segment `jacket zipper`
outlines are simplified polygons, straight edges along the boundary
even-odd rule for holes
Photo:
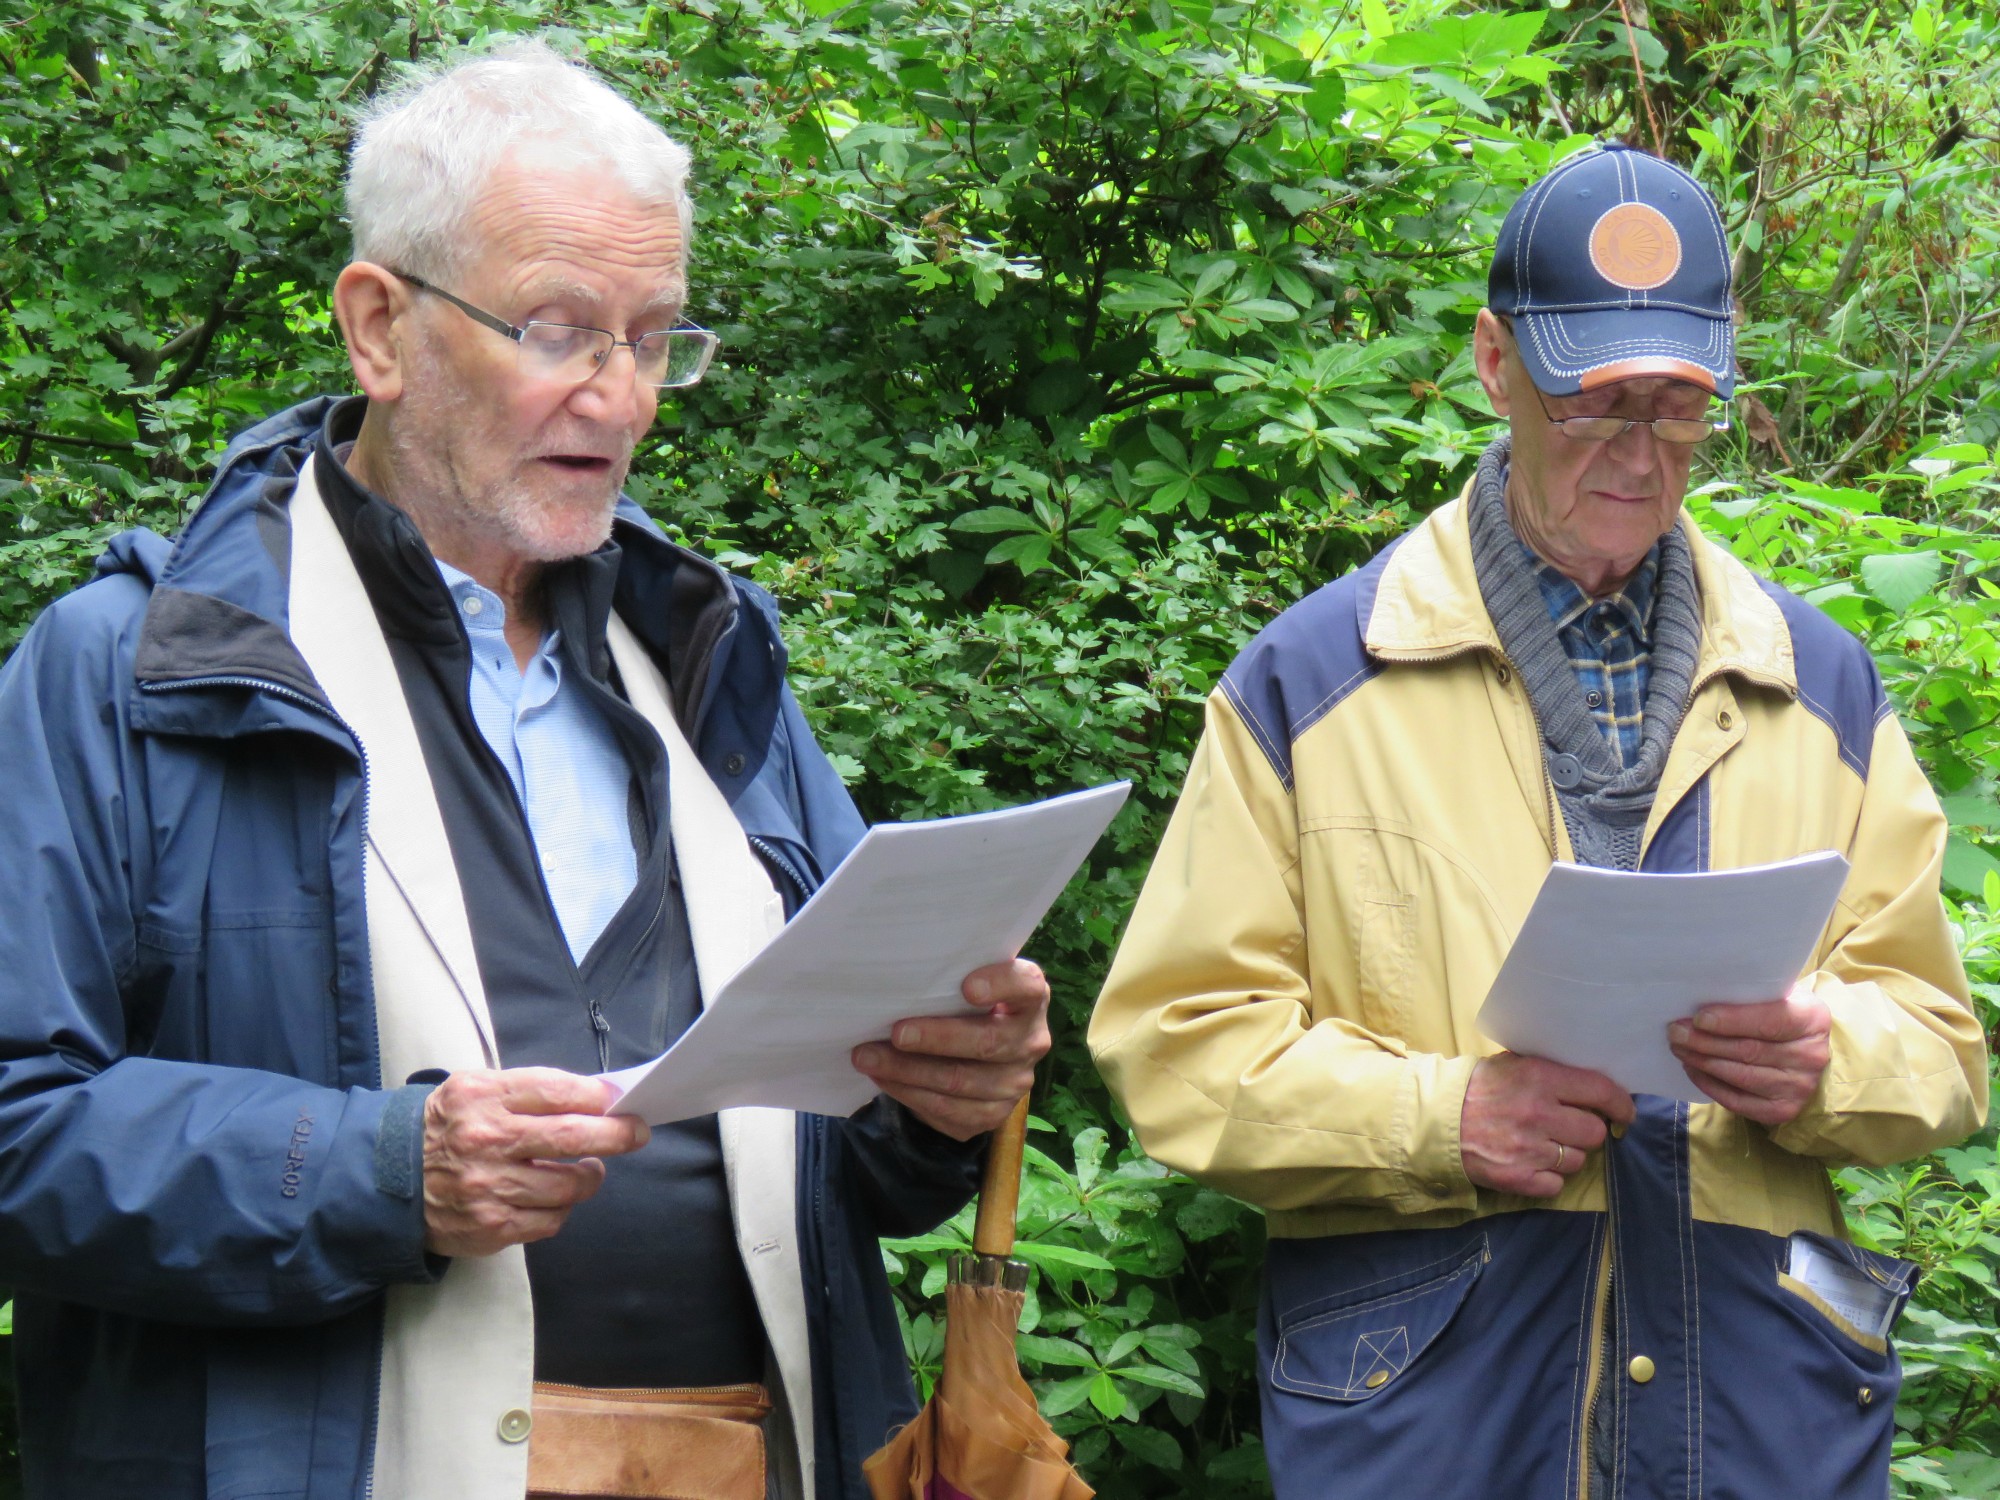
[[[1615,1231],[1607,1186],[1604,1249],[1595,1279],[1590,1347],[1587,1364],[1583,1408],[1578,1449],[1579,1457],[1578,1500],[1592,1500],[1593,1457],[1591,1446],[1598,1406],[1611,1361],[1614,1332],[1610,1312],[1614,1275]]]
[[[156,694],[220,687],[229,687],[266,692],[304,708],[338,726],[352,742],[361,769],[362,819],[361,853],[364,899],[370,855],[367,833],[372,781],[367,751],[358,733],[330,706],[286,685],[248,676],[221,675],[164,682],[141,682],[139,691]],[[376,1330],[375,1349],[364,1432],[367,1459],[363,1477],[362,1500],[374,1500],[374,1463],[379,1430],[379,1417],[386,1320]],[[377,1088],[387,1087],[382,1070],[381,1043],[373,1005],[365,1007],[369,1038],[377,1056]]]
[[[610,1027],[602,1012],[599,1000],[591,997],[588,1002],[589,1017],[596,1036],[601,1072],[612,1071],[609,1054],[610,1040]]]
[[[810,898],[813,887],[796,865],[769,840],[760,835],[746,834],[747,841],[762,857],[781,871],[792,883],[801,904]]]

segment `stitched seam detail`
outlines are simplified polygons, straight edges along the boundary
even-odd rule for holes
[[[1293,772],[1288,756],[1282,753],[1277,742],[1251,708],[1230,677],[1226,674],[1219,685],[1288,792],[1293,789]]]

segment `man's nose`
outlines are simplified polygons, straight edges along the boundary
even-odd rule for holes
[[[591,420],[622,426],[649,424],[657,404],[657,392],[638,378],[636,352],[625,344],[613,348],[588,378],[572,389],[570,404],[577,414]]]
[[[1622,467],[1637,474],[1651,471],[1659,463],[1661,443],[1645,419],[1635,421],[1606,445],[1611,456]]]

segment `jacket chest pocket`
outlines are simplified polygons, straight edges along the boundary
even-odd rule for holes
[[[1358,932],[1359,993],[1364,1025],[1382,1034],[1407,1040],[1411,1021],[1411,988],[1415,957],[1415,897],[1391,890],[1363,891],[1359,899]]]
[[[1355,839],[1355,908],[1353,916],[1361,1024],[1380,1034],[1408,1041],[1411,1035],[1417,918],[1416,896],[1407,888],[1412,882],[1390,870],[1382,848],[1374,838]]]

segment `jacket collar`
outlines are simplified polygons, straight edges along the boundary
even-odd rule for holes
[[[1427,517],[1388,557],[1361,626],[1368,655],[1386,663],[1420,663],[1482,649],[1497,657],[1505,654],[1478,587],[1470,539],[1468,487],[1460,496]],[[1797,681],[1790,633],[1777,607],[1751,572],[1731,554],[1706,538],[1685,511],[1678,520],[1689,540],[1702,612],[1702,640],[1695,682],[1731,673],[1796,696]]]
[[[153,587],[133,669],[140,698],[135,724],[186,733],[237,733],[250,723],[239,707],[243,693],[276,688],[281,720],[293,728],[293,710],[328,714],[324,695],[289,638],[289,502],[300,468],[316,446],[331,452],[358,431],[366,400],[317,398],[279,413],[238,436],[225,452],[218,474],[168,555],[152,537],[130,536],[116,539],[99,568],[141,574]],[[603,617],[614,601],[645,644],[670,666],[672,688],[693,733],[714,694],[718,671],[740,622],[768,628],[765,611],[741,609],[742,588],[714,562],[668,540],[639,508],[621,497],[610,546],[591,558],[581,604],[599,628],[590,633],[601,649]],[[335,462],[324,462],[321,483],[379,607],[390,604],[385,628],[422,637],[441,628],[457,631],[448,596],[414,527],[400,511],[361,487]],[[217,688],[236,701],[218,715],[204,691]],[[427,589],[445,604],[442,617],[434,616]]]

